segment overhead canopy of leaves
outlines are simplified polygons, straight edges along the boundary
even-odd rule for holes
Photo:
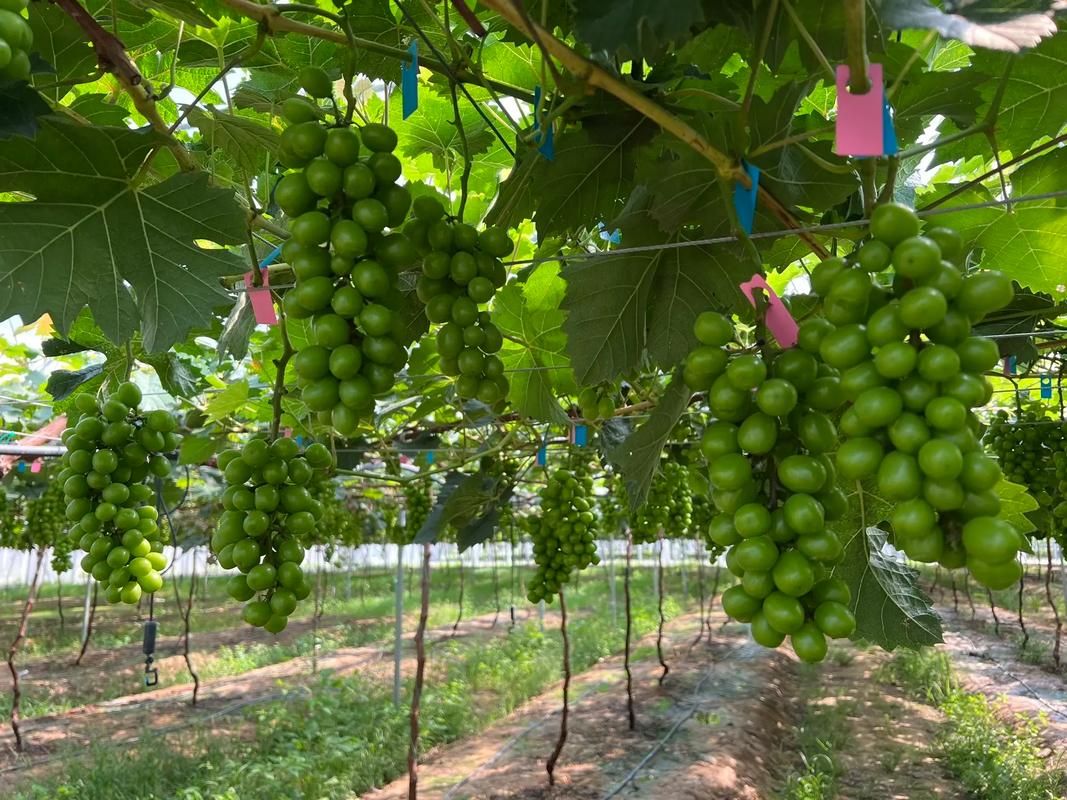
[[[32,320],[44,313],[51,314],[60,332],[66,332],[86,305],[99,326],[113,342],[126,341],[140,328],[147,352],[158,352],[183,339],[192,327],[209,323],[213,307],[230,303],[219,282],[220,276],[241,272],[240,259],[228,250],[203,246],[202,241],[231,246],[243,241],[245,218],[230,192],[210,187],[204,173],[176,175],[158,184],[140,188],[133,181],[152,149],[162,146],[159,134],[125,129],[85,127],[44,120],[34,140],[17,137],[0,143],[0,191],[28,193],[33,201],[0,203],[0,316],[20,315]]]

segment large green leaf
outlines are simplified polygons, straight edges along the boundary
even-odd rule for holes
[[[983,248],[982,266],[999,269],[1025,288],[1061,297],[1064,282],[1063,255],[1067,250],[1067,215],[1051,200],[1040,202],[1024,202],[1009,210],[1002,207],[982,208],[940,215],[935,219],[960,231],[965,240]],[[960,196],[955,202],[962,204],[990,199],[990,193],[983,191],[972,191]]]
[[[618,466],[627,490],[631,511],[636,511],[645,501],[651,483],[658,469],[664,445],[689,403],[691,392],[676,371],[650,417],[609,454],[610,460]]]
[[[917,572],[894,554],[886,553],[887,533],[879,526],[889,513],[890,505],[857,481],[849,493],[850,511],[844,518],[833,523],[832,528],[844,545],[844,558],[833,570],[834,575],[846,581],[852,593],[852,608],[856,616],[857,626],[854,637],[872,642],[887,650],[893,650],[898,646],[917,647],[942,641],[940,620],[932,609],[930,600],[919,586]]]
[[[276,155],[280,144],[278,135],[271,127],[256,120],[210,109],[204,110],[195,107],[189,114],[189,123],[200,129],[203,140],[211,149],[219,149],[228,154],[240,168],[250,175],[254,175],[266,168],[268,159]]]
[[[415,32],[408,28],[403,17],[395,12],[389,0],[353,0],[344,6],[353,31],[359,37],[402,50],[406,49]],[[371,52],[357,47],[353,54],[353,63],[357,71],[372,79],[379,78],[399,82],[401,59]],[[434,19],[420,3],[405,3],[404,7],[413,17],[440,52],[448,53],[449,48],[439,21]],[[420,47],[425,43],[420,41]]]
[[[998,517],[1009,522],[1022,534],[1026,534],[1036,529],[1036,525],[1028,518],[1027,513],[1038,510],[1040,506],[1025,486],[1003,479],[994,487],[1001,503],[1001,507]]]
[[[96,67],[97,59],[80,25],[57,5],[50,3],[33,3],[30,7],[28,20],[34,35],[33,51],[54,68],[56,73],[43,73],[35,76],[34,82],[40,85],[83,78],[92,75]],[[71,89],[68,85],[45,90],[49,96],[57,100],[65,95]]]
[[[554,160],[549,161],[535,152],[521,161],[494,208],[503,205],[526,209],[532,212],[540,239],[585,228],[592,228],[599,222],[608,220],[620,211],[633,186],[636,147],[645,140],[650,129],[646,121],[639,119],[628,122],[616,120],[614,125],[597,124],[556,136]],[[512,192],[521,192],[521,198],[511,197]]]
[[[670,3],[659,0],[624,0],[620,2],[606,3],[596,0],[573,0],[577,33],[592,49],[616,53],[623,59],[640,58],[652,60],[661,54],[666,47],[687,38],[692,27],[703,21],[704,15],[700,0],[676,0]]]
[[[568,424],[568,417],[556,399],[558,388],[573,382],[565,352],[566,336],[561,327],[565,315],[558,307],[565,291],[565,283],[559,276],[559,264],[553,262],[539,265],[523,283],[512,282],[498,293],[494,301],[492,320],[508,338],[500,354],[509,375],[509,400],[513,408],[522,416],[541,421]]]
[[[1046,40],[1036,47],[1020,56],[1011,57],[985,52],[979,53],[972,62],[976,69],[999,80],[987,83],[984,94],[993,99],[1007,59],[1013,59],[999,108],[996,128],[998,144],[1016,154],[1023,152],[1034,141],[1044,136],[1054,136],[1064,128],[1065,118],[1063,110],[1067,104],[1067,82],[1063,79],[1067,68],[1067,36],[1057,35]]]
[[[709,309],[731,312],[748,309],[738,286],[760,268],[754,249],[746,243],[693,246],[686,244],[680,233],[665,239],[648,211],[638,211],[621,221],[622,239],[627,248],[648,246],[649,250],[601,256],[568,264],[562,272],[568,286],[562,306],[568,315],[563,327],[568,336],[567,349],[579,385],[589,385],[612,379],[643,364],[645,356],[665,370],[677,365],[697,343],[691,329],[698,314]]]
[[[30,321],[48,312],[62,333],[87,305],[97,323],[113,342],[127,341],[139,327],[148,352],[164,351],[195,327],[208,327],[213,308],[231,303],[218,278],[243,270],[242,260],[227,250],[205,246],[202,241],[232,246],[244,240],[245,216],[230,192],[210,187],[206,174],[181,174],[141,190],[131,181],[150,151],[164,141],[157,133],[116,128],[91,128],[44,120],[35,140],[15,138],[0,143],[0,191],[26,192],[34,201],[0,203],[0,316],[19,314]]]
[[[460,172],[464,151],[464,138],[454,123],[455,113],[450,99],[430,92],[424,92],[420,99],[418,112],[405,120],[401,120],[402,104],[397,94],[391,102],[391,113],[396,121],[393,125],[398,135],[400,152],[412,158],[425,154],[431,155],[435,168],[441,172],[448,170]],[[469,153],[472,157],[487,151],[495,141],[494,135],[470,103],[464,102],[460,106],[460,115]]]
[[[0,81],[0,140],[16,135],[31,137],[36,133],[38,118],[49,113],[51,109],[38,93],[25,82]]]

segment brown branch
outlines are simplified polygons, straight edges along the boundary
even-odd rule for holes
[[[721,179],[738,182],[747,188],[751,188],[751,182],[745,170],[729,156],[715,148],[697,130],[650,99],[621,81],[593,62],[581,55],[521,12],[513,0],[484,0],[484,5],[500,14],[508,23],[532,40],[539,43],[547,53],[559,60],[580,84],[606,91],[681,140],[714,165]],[[758,191],[759,199],[787,228],[796,229],[800,227],[799,223],[777,199],[761,186]],[[797,233],[814,252],[824,258],[829,254],[809,233]]]
[[[546,764],[550,785],[555,785],[555,767],[561,754],[568,735],[569,693],[571,678],[570,645],[567,624],[567,613],[564,593],[562,588],[559,593],[561,620],[560,627],[563,645],[563,664],[564,680],[562,690],[562,709],[560,727],[555,747]]]
[[[421,578],[421,596],[419,621],[414,640],[417,660],[416,672],[410,714],[410,734],[408,760],[409,783],[408,800],[417,800],[417,781],[420,704],[425,674],[426,656],[424,636],[427,623],[430,594],[430,564],[432,551],[430,543],[425,543],[423,547],[423,554]]]
[[[295,33],[346,45],[350,44],[349,38],[342,32],[328,29],[291,19],[281,14],[277,6],[249,0],[220,0],[221,4],[228,8],[265,25],[268,34]],[[450,78],[454,76],[459,82],[479,85],[529,103],[534,102],[532,93],[524,89],[502,82],[475,75],[466,70],[457,69],[435,58],[419,55],[419,65]],[[411,58],[407,50],[389,46],[372,40],[352,37],[351,44],[362,50],[406,62]]]
[[[197,169],[197,163],[187,148],[171,136],[168,126],[159,114],[151,87],[144,79],[136,65],[127,53],[123,44],[114,34],[104,29],[94,17],[76,0],[51,0],[78,24],[84,31],[95,52],[99,68],[114,75],[133,102],[136,109],[149,123],[153,129],[165,135],[176,160],[183,171],[189,172]]]
[[[12,704],[10,720],[15,739],[15,748],[20,754],[23,750],[23,740],[20,729],[21,693],[19,674],[15,664],[15,658],[27,632],[29,616],[33,608],[39,586],[43,560],[46,553],[46,548],[39,547],[32,580],[27,597],[25,601],[16,635],[9,648],[7,655],[7,663],[12,679]]]

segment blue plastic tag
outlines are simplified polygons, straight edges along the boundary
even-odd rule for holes
[[[734,204],[739,224],[746,234],[752,234],[758,194],[759,169],[755,165],[742,161],[742,166],[751,181],[751,186],[747,188],[740,182],[736,182],[734,188]]]
[[[885,156],[893,156],[897,154],[899,150],[893,119],[893,112],[888,100],[889,99],[885,99],[883,105],[883,148]]]
[[[426,462],[428,465],[434,463],[434,451],[431,450],[426,452]]]
[[[583,447],[587,445],[588,441],[588,427],[583,424],[574,426],[573,431],[573,441],[576,446]]]
[[[1052,376],[1050,375],[1044,374],[1040,376],[1040,397],[1043,399],[1051,399],[1053,393],[1052,389],[1053,385]]]
[[[547,462],[547,449],[546,445],[542,444],[538,450],[536,460],[538,466],[546,466]]]
[[[554,148],[554,132],[551,123],[543,130],[541,117],[540,106],[542,94],[542,90],[539,85],[534,88],[534,123],[533,128],[536,135],[534,140],[539,142],[538,150],[548,160],[554,160],[555,153]]]
[[[401,71],[402,115],[405,120],[417,110],[419,104],[418,93],[418,39],[412,41],[408,49],[411,58],[409,63],[402,63]]]
[[[1009,376],[1015,375],[1016,369],[1016,358],[1014,355],[1003,358],[1003,371],[1004,375]]]
[[[260,263],[260,268],[265,268],[276,261],[282,252],[282,246],[278,245],[275,249],[268,254]]]

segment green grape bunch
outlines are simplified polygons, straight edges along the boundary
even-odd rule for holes
[[[959,233],[946,227],[923,228],[913,210],[892,202],[876,207],[870,218],[870,237],[847,258],[829,258],[813,268],[812,288],[823,299],[822,314],[800,325],[799,348],[814,354],[839,375],[840,391],[847,406],[839,422],[844,439],[835,456],[836,469],[845,482],[872,481],[879,494],[894,505],[888,519],[895,546],[917,562],[936,562],[949,569],[966,567],[979,583],[995,590],[1018,582],[1022,571],[1016,555],[1023,545],[1020,533],[1007,521],[999,518],[1000,502],[995,488],[1002,476],[1000,465],[984,452],[978,437],[983,427],[973,410],[987,404],[993,389],[982,374],[996,366],[1000,354],[995,342],[972,334],[972,326],[1013,300],[1012,282],[1000,271],[961,269],[965,250]]]
[[[396,133],[384,125],[370,122],[359,129],[325,124],[316,101],[298,96],[283,103],[283,113],[289,124],[281,136],[282,162],[292,170],[279,180],[274,195],[278,205],[290,219],[291,238],[283,245],[282,256],[295,275],[295,287],[284,295],[283,308],[289,318],[310,320],[311,342],[296,353],[293,364],[302,400],[321,422],[346,437],[354,434],[362,421],[371,418],[376,398],[392,389],[397,374],[406,364],[409,339],[404,322],[405,299],[399,287],[399,274],[417,261],[418,253],[400,229],[411,207],[411,194],[400,182],[403,165],[393,152],[398,144]],[[307,67],[300,75],[305,89],[312,98],[327,97],[332,85],[321,70]]]
[[[315,529],[323,533],[328,541],[316,543],[353,547],[357,547],[363,542],[365,521],[362,509],[349,507],[344,498],[346,492],[345,488],[330,480],[309,481],[308,490],[312,498],[321,504],[324,512]]]
[[[697,318],[693,331],[700,344],[694,353],[724,354],[686,359],[690,381],[708,390],[708,404],[714,418],[702,432],[700,448],[707,462],[711,501],[717,511],[707,524],[706,536],[713,554],[725,549],[727,566],[741,581],[722,595],[723,608],[734,620],[749,623],[753,640],[766,647],[779,647],[787,637],[798,657],[807,662],[819,662],[827,655],[827,638],[849,637],[855,628],[848,587],[830,573],[843,555],[842,544],[826,524],[847,512],[847,498],[836,485],[835,467],[828,455],[836,445],[837,431],[831,415],[841,403],[839,379],[810,353],[798,348],[777,351],[723,350],[734,338],[731,322],[715,312],[705,312]]]
[[[0,81],[29,81],[31,73],[30,53],[34,39],[32,29],[23,14],[28,7],[29,0],[0,0]]]
[[[62,483],[57,480],[49,480],[40,496],[26,500],[25,509],[25,526],[27,537],[37,546],[52,548],[51,563],[53,570],[58,573],[63,573],[72,567],[72,554],[77,544],[73,538],[67,534],[68,522],[65,516],[66,501]]]
[[[431,478],[426,475],[421,475],[405,483],[403,488],[405,513],[404,544],[411,543],[428,519],[431,511]]]
[[[0,548],[24,549],[24,504],[20,496],[9,497],[4,487],[0,486]]]
[[[1042,507],[1052,506],[1054,498],[1067,492],[1067,422],[1047,417],[1042,408],[1023,407],[1013,423],[1005,410],[998,411],[991,421],[982,441],[996,457],[1007,480],[1026,486]]]
[[[180,443],[175,416],[164,410],[140,411],[141,391],[133,382],[124,382],[99,404],[93,396],[84,393],[76,397],[70,425],[61,436],[66,449],[57,478],[63,491],[70,538],[86,553],[80,566],[104,588],[107,601],[137,604],[143,594],[157,592],[163,585],[162,571],[166,568],[163,533],[157,521],[158,513],[153,501],[156,493],[148,483],[171,475],[171,463],[164,454],[175,451]]]
[[[248,441],[239,449],[230,449],[219,454],[217,461],[226,485],[223,495],[223,511],[210,541],[211,550],[222,568],[239,570],[227,582],[227,592],[233,599],[244,603],[243,618],[247,623],[276,634],[284,630],[298,603],[309,596],[311,587],[301,567],[308,547],[324,539],[325,505],[313,496],[327,490],[319,484],[326,482],[334,464],[331,452],[321,443],[313,443],[304,450],[291,438],[280,438],[270,442],[260,437]]]
[[[576,451],[567,461],[567,465],[552,472],[545,487],[540,492],[540,513],[529,517],[529,521],[536,571],[528,586],[528,598],[531,603],[542,601],[551,602],[553,598],[570,579],[573,572],[599,563],[596,547],[596,516],[593,511],[596,501],[593,490],[593,480],[589,466]]]
[[[591,421],[612,419],[616,410],[615,396],[617,388],[612,384],[600,384],[602,385],[584,387],[578,394],[578,406],[582,418]]]
[[[633,519],[632,526],[634,544],[646,544],[656,541],[662,532],[664,536],[675,538],[688,535],[692,522],[692,493],[689,486],[688,469],[682,464],[672,461],[666,461],[654,477],[645,502],[638,510]]]
[[[446,217],[444,208],[436,198],[422,195],[413,202],[414,219],[405,226],[404,231],[422,255],[421,273],[416,284],[417,297],[425,304],[425,313],[430,323],[437,324],[436,342],[442,374],[456,378],[456,394],[463,400],[475,399],[497,410],[503,409],[509,387],[501,358],[497,355],[503,344],[503,336],[491,320],[486,307],[507,280],[507,271],[501,260],[513,251],[514,244],[504,229],[489,226],[480,232],[472,226]]]

